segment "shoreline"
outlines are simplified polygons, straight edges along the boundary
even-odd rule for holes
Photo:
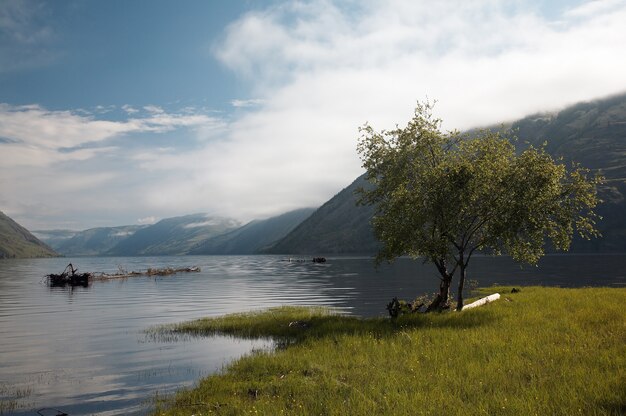
[[[626,302],[626,288],[590,288],[570,289],[522,286],[520,293],[511,293],[511,287],[492,287],[480,289],[481,295],[500,292],[502,300],[469,311],[404,316],[397,319],[342,316],[323,308],[286,307],[187,322],[168,328],[176,332],[196,335],[222,334],[243,338],[273,338],[280,346],[273,351],[259,351],[234,361],[218,374],[199,380],[195,388],[182,390],[174,396],[156,399],[156,415],[198,414],[391,414],[554,414],[580,414],[619,415],[626,405],[626,326],[622,307]]]

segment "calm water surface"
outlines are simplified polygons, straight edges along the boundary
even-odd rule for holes
[[[330,258],[327,263],[289,262],[285,257],[265,256],[189,256],[184,257],[101,258],[10,260],[0,260],[0,407],[5,414],[36,415],[39,409],[43,415],[56,415],[55,408],[72,415],[148,414],[155,394],[168,394],[222,368],[229,361],[254,349],[271,348],[270,340],[245,341],[222,337],[168,341],[153,341],[144,332],[150,326],[280,305],[326,305],[340,308],[347,313],[363,316],[385,315],[385,303],[395,296],[410,298],[437,289],[437,279],[434,267],[406,259],[375,269],[370,258]],[[562,255],[545,257],[538,267],[521,267],[507,258],[476,257],[470,266],[470,277],[484,287],[493,284],[579,286],[624,286],[626,282],[626,255]],[[128,270],[144,270],[150,267],[176,267],[199,266],[202,272],[160,277],[141,277],[92,283],[89,288],[49,288],[41,280],[47,273],[60,273],[69,261],[84,272],[116,272],[119,265]]]

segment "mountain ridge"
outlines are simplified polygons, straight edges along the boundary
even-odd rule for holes
[[[197,244],[207,239],[225,233],[242,225],[233,219],[203,214],[192,214],[178,217],[167,218],[149,226],[138,230],[131,236],[121,241],[104,254],[111,256],[119,255],[124,256],[170,255],[185,255]]]
[[[626,252],[626,93],[602,99],[579,103],[556,112],[534,114],[504,125],[505,133],[519,137],[516,144],[520,150],[529,145],[540,146],[546,141],[546,149],[554,158],[562,157],[566,163],[577,162],[583,166],[604,175],[607,181],[599,187],[600,198],[605,201],[595,210],[603,218],[598,224],[598,228],[604,237],[587,241],[576,237],[572,243],[571,252]],[[270,253],[295,254],[376,254],[378,246],[370,222],[374,212],[374,207],[356,205],[357,198],[354,192],[357,188],[368,184],[363,175],[328,201],[322,207],[284,238],[266,251]],[[502,130],[502,127],[486,127],[493,130]]]
[[[358,198],[355,193],[358,188],[370,186],[362,175],[324,204],[285,237],[264,251],[269,254],[322,254],[326,255],[341,254],[369,254],[374,253],[378,250],[379,244],[375,238],[369,222],[374,212],[374,207],[357,205]]]
[[[80,231],[55,230],[47,231],[37,231],[34,233],[40,235],[42,239],[56,251],[66,256],[98,256],[111,250],[114,246],[140,229],[147,227],[146,225],[131,225],[127,226],[105,227],[98,227]]]
[[[57,257],[60,255],[41,241],[26,229],[2,212],[0,210],[0,259],[11,258],[53,257]]]
[[[264,247],[269,246],[279,240],[290,232],[300,223],[314,212],[316,208],[303,208],[294,210],[263,220],[255,220],[248,223],[239,228],[204,241],[191,250],[188,254],[256,254],[263,251]]]

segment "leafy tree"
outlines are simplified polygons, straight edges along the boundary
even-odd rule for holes
[[[543,148],[530,147],[518,153],[513,143],[514,139],[505,137],[502,133],[485,130],[475,134],[463,136],[458,132],[441,132],[441,120],[432,116],[433,103],[418,103],[413,117],[405,128],[376,132],[368,123],[362,127],[357,149],[361,157],[367,178],[374,186],[359,190],[361,203],[374,205],[377,210],[372,222],[376,236],[384,244],[377,256],[378,261],[390,261],[399,256],[421,257],[435,265],[441,276],[440,291],[427,310],[449,308],[450,289],[454,274],[459,271],[457,310],[463,307],[463,293],[469,261],[477,251],[498,255],[507,253],[517,261],[536,264],[543,254],[548,240],[559,250],[568,250],[575,231],[585,238],[599,236],[594,224],[597,217],[593,210],[599,202],[596,189],[602,178],[575,164],[569,169],[559,160],[555,161]]]

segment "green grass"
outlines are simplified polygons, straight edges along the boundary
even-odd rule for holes
[[[272,352],[257,352],[233,362],[221,373],[201,380],[195,388],[183,390],[173,397],[158,400],[156,414],[171,415],[241,414],[294,415],[624,415],[626,411],[626,289],[589,288],[571,289],[528,287],[512,295],[509,288],[488,289],[504,294],[502,300],[465,312],[406,316],[394,321],[387,319],[361,319],[333,314],[330,310],[286,307],[260,312],[193,321],[162,330],[195,335],[220,333],[241,337],[274,337],[284,346]],[[307,324],[288,326],[295,321]]]

